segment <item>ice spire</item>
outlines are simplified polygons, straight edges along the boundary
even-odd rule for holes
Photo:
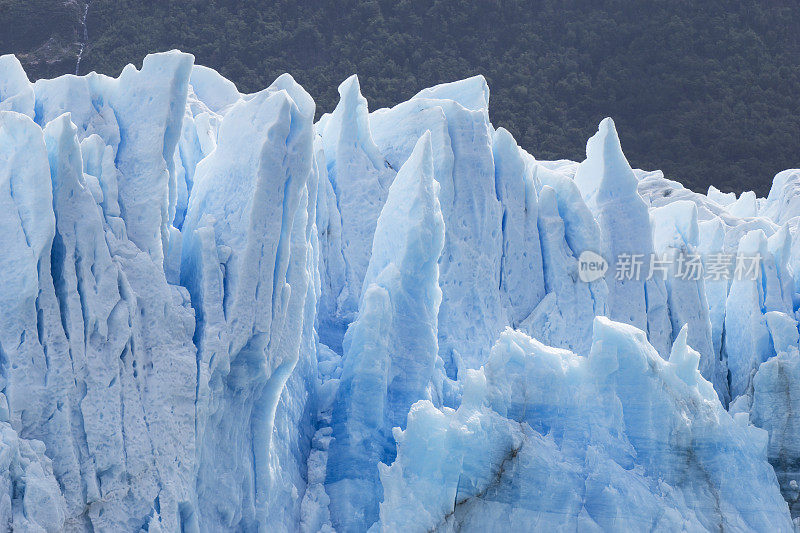
[[[485,96],[482,85],[464,81],[438,86],[390,109],[377,110],[370,115],[370,123],[375,141],[389,162],[399,169],[410,153],[414,143],[427,129],[431,132],[435,178],[441,187],[439,198],[447,231],[446,240],[440,263],[440,284],[443,296],[439,317],[439,349],[449,377],[454,379],[469,368],[479,368],[486,360],[490,348],[509,321],[504,295],[499,290],[504,237],[502,229],[503,206],[497,196],[495,163],[492,150],[494,129],[489,122],[488,108],[468,109],[465,105],[473,106],[463,99],[467,86]]]
[[[277,468],[271,445],[280,394],[299,360],[309,312],[307,292],[314,274],[307,257],[313,253],[308,226],[309,187],[316,191],[313,152],[313,109],[305,92],[286,77],[275,86],[234,104],[221,123],[218,146],[198,167],[184,225],[185,242],[182,263],[182,281],[190,291],[197,315],[198,371],[198,448],[203,461],[198,477],[198,498],[204,523],[214,530],[264,528],[274,496],[272,472]]]
[[[662,356],[666,356],[670,349],[672,328],[669,321],[667,310],[666,291],[663,279],[649,278],[649,261],[654,251],[650,218],[647,205],[637,191],[638,182],[624,154],[612,119],[606,118],[600,124],[597,133],[587,141],[586,158],[579,166],[574,180],[589,207],[597,219],[602,233],[603,253],[612,269],[619,264],[628,264],[632,267],[622,275],[609,280],[608,311],[611,319],[633,325],[648,333],[649,340]],[[641,261],[640,268],[636,267],[635,261]]]
[[[111,104],[118,122],[121,140],[116,158],[117,167],[125,179],[119,179],[119,201],[129,238],[142,250],[150,254],[156,263],[162,263],[169,243],[170,224],[174,217],[177,198],[174,152],[179,139],[188,91],[188,83],[194,56],[174,51],[146,56],[141,71],[129,65],[123,70],[107,97]],[[141,95],[147,89],[158,96],[145,100]]]
[[[615,200],[637,196],[637,180],[623,152],[613,119],[607,117],[600,122],[597,133],[588,140],[586,151],[586,159],[579,167],[574,179],[581,191],[588,205],[594,210],[600,209],[605,204]]]
[[[323,341],[337,348],[346,325],[351,322],[357,309],[362,285],[370,257],[370,249],[377,220],[395,173],[388,165],[372,139],[366,99],[361,95],[358,77],[354,75],[344,81],[339,87],[340,100],[333,113],[322,118],[318,127],[322,134],[327,164],[328,174],[342,221],[342,253],[345,261],[344,284],[340,286],[336,275],[323,281],[323,292],[331,292],[338,295],[335,309],[325,311],[329,318],[320,324],[320,335]]]
[[[333,443],[330,450],[326,488],[331,497],[331,514],[338,531],[364,531],[378,518],[378,505],[381,499],[377,462],[391,462],[396,454],[392,428],[405,425],[407,411],[416,400],[427,399],[439,403],[440,387],[437,383],[437,318],[441,296],[438,280],[438,261],[444,242],[444,224],[437,196],[438,184],[434,181],[430,134],[426,132],[419,140],[407,162],[402,167],[390,189],[386,204],[378,221],[358,318],[347,331],[344,344],[344,369],[333,415]]]

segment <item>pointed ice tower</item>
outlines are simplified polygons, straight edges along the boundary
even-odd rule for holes
[[[449,377],[454,379],[469,368],[479,368],[486,360],[498,334],[508,325],[507,310],[504,306],[505,295],[499,290],[504,238],[502,224],[503,206],[497,196],[495,160],[492,150],[494,129],[489,122],[489,89],[483,76],[444,84],[422,91],[413,98],[390,109],[378,110],[369,115],[374,141],[394,168],[400,168],[409,156],[416,140],[427,130],[431,131],[432,154],[435,177],[441,188],[439,198],[447,233],[440,263],[440,284],[443,294],[439,317],[439,349]]]
[[[323,319],[319,326],[321,341],[337,350],[346,326],[354,319],[368,263],[377,220],[387,196],[387,191],[395,176],[395,171],[390,168],[371,137],[367,101],[361,94],[357,75],[352,75],[339,86],[340,101],[333,113],[322,118],[318,126],[322,136],[327,162],[327,171],[341,218],[341,251],[345,265],[345,273],[324,272],[321,317],[331,317]]]
[[[181,279],[190,292],[197,316],[198,372],[197,400],[198,420],[198,454],[201,459],[197,487],[201,521],[208,530],[263,530],[284,502],[276,502],[276,496],[289,482],[275,478],[286,470],[273,445],[273,436],[283,430],[275,424],[288,416],[281,415],[278,403],[287,383],[308,346],[309,322],[315,300],[309,293],[314,277],[313,267],[314,241],[309,223],[314,214],[308,207],[310,191],[316,192],[316,174],[313,147],[313,100],[289,77],[278,79],[271,87],[233,105],[221,122],[217,148],[198,165],[185,221]],[[302,411],[304,395],[296,406]],[[295,434],[303,431],[297,421]]]
[[[574,179],[586,202],[599,222],[604,250],[595,250],[604,254],[610,266],[608,280],[609,295],[608,299],[609,317],[613,320],[633,325],[647,332],[649,340],[664,357],[669,353],[671,344],[671,327],[668,316],[665,282],[655,277],[647,281],[653,246],[653,241],[648,207],[637,191],[638,182],[622,150],[613,120],[606,117],[600,124],[598,131],[587,143],[587,158],[579,166]],[[641,262],[641,270],[632,269],[621,279],[617,279],[615,269],[618,261],[628,262],[633,266],[637,260]]]
[[[171,221],[174,217],[176,181],[173,154],[179,140],[188,90],[188,82],[195,57],[175,51],[147,56],[140,71],[128,64],[107,94],[118,122],[121,140],[116,158],[118,168],[125,178],[119,181],[119,200],[129,237],[140,249],[149,253],[156,263],[162,262],[168,246]],[[151,87],[157,85],[159,97],[145,101],[135,97]]]
[[[440,385],[437,381],[437,317],[442,294],[438,282],[439,267],[437,263],[444,244],[444,224],[437,196],[438,184],[434,181],[430,134],[426,132],[419,140],[411,155],[396,177],[378,221],[358,317],[348,330],[344,342],[344,366],[339,393],[333,412],[333,441],[329,454],[326,488],[331,498],[331,517],[338,531],[364,531],[378,519],[378,505],[382,498],[377,465],[381,461],[390,463],[396,454],[392,428],[405,425],[408,409],[416,400],[427,399],[440,404]]]

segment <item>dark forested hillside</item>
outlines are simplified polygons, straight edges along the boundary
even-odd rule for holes
[[[656,168],[694,188],[704,189],[711,183],[728,190],[754,189],[765,195],[776,170],[800,165],[800,9],[795,0],[607,0],[500,0],[462,1],[372,0],[317,1],[195,0],[92,0],[87,16],[88,42],[80,68],[81,74],[93,70],[116,75],[127,62],[139,63],[150,52],[179,47],[236,82],[241,91],[255,91],[268,85],[278,74],[288,70],[314,97],[321,112],[332,110],[337,100],[336,86],[349,75],[357,72],[371,109],[395,104],[429,85],[483,73],[492,89],[490,110],[494,126],[505,126],[535,157],[582,159],[586,139],[603,116],[615,117],[627,155],[635,167]],[[0,27],[14,30],[0,36],[0,51],[22,53],[34,77],[74,71],[76,62],[42,63],[39,47],[54,35],[63,54],[75,53],[82,36],[80,17],[84,1],[0,0]]]

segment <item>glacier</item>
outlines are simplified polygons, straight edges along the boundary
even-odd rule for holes
[[[490,90],[482,75],[429,88],[392,108],[371,110],[355,75],[340,83],[338,106],[318,119],[314,99],[287,73],[256,94],[241,94],[232,82],[178,50],[148,56],[115,78],[95,73],[32,82],[11,54],[0,60],[0,529],[19,531],[295,531],[312,532],[573,530],[795,531],[800,523],[800,169],[777,173],[768,196],[692,191],[656,170],[633,169],[626,158],[613,119],[602,120],[581,161],[540,161],[489,120]],[[587,257],[606,264],[601,274],[585,279]],[[638,260],[636,276],[619,271],[621,257]],[[745,275],[734,275],[747,257],[759,259]],[[717,275],[686,277],[689,266]]]

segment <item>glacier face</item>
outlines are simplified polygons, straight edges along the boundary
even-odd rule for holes
[[[429,88],[393,108],[370,111],[355,75],[341,83],[339,106],[315,123],[315,101],[286,73],[256,94],[240,94],[233,83],[175,50],[146,57],[140,70],[128,65],[117,79],[95,74],[30,82],[14,56],[0,56],[0,528],[24,531],[421,531],[558,529],[790,531],[800,510],[800,335],[797,323],[800,300],[800,170],[779,172],[768,197],[690,191],[660,174],[630,168],[611,118],[602,121],[583,162],[537,160],[489,120],[489,88],[481,76]],[[710,272],[723,257],[758,256],[752,276],[681,277],[691,257]],[[638,276],[619,276],[615,269],[623,255],[643,258]],[[584,280],[587,252],[607,265],[606,275]]]

